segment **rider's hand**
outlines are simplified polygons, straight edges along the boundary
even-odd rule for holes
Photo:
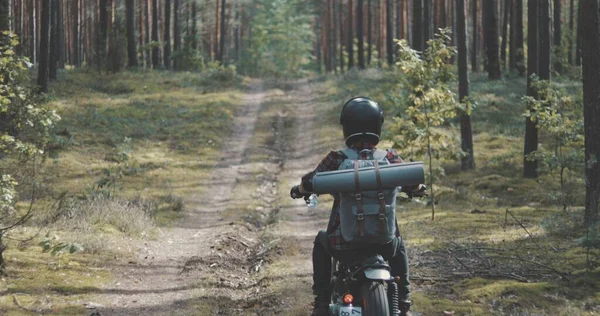
[[[305,197],[306,194],[300,192],[300,188],[299,185],[297,185],[291,188],[290,193],[291,198],[296,199],[302,198]]]
[[[426,185],[422,184],[420,184],[416,189],[410,192],[409,196],[414,197],[419,197],[428,196],[427,189]]]

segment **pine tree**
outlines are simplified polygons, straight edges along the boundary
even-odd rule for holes
[[[128,67],[137,67],[138,64],[137,59],[137,55],[135,33],[135,13],[134,9],[135,5],[135,0],[126,0],[126,25],[128,56]]]

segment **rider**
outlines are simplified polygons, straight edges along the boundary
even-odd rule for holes
[[[319,232],[315,239],[312,257],[313,261],[313,293],[315,297],[313,316],[328,315],[330,296],[329,289],[331,265],[331,257],[339,258],[348,257],[355,253],[353,246],[344,240],[341,233],[339,213],[338,209],[340,200],[336,194],[334,201],[327,229]],[[364,149],[374,149],[379,142],[381,134],[381,129],[384,119],[382,110],[377,103],[366,97],[356,97],[347,101],[343,106],[340,117],[340,122],[342,126],[346,145],[359,153]],[[369,248],[377,247],[379,252],[388,262],[391,268],[391,272],[399,284],[400,315],[410,315],[409,310],[411,305],[408,260],[404,242],[400,234],[396,223],[395,239],[387,244],[370,246]],[[331,151],[318,165],[316,169],[302,177],[301,184],[293,187],[290,193],[293,198],[298,198],[306,195],[313,191],[312,178],[317,172],[321,172],[337,170],[346,157],[341,151]],[[403,161],[393,149],[388,149],[386,158],[391,163],[402,163]],[[418,186],[402,189],[410,195],[422,195],[424,186]]]

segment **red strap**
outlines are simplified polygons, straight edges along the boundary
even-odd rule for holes
[[[359,222],[358,225],[358,229],[361,237],[365,236],[364,235],[364,211],[363,206],[362,195],[360,189],[359,174],[358,167],[358,163],[356,160],[354,163],[354,168],[355,186],[356,190],[357,210],[357,218]]]

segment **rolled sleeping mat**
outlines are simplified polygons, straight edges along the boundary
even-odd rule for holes
[[[413,162],[409,163],[404,163],[379,166],[380,175],[382,184],[382,189],[391,189],[400,186],[411,186],[424,183],[425,178],[423,162]],[[356,192],[355,179],[355,172],[353,168],[333,171],[316,173],[312,180],[313,188],[314,193],[320,194]],[[375,167],[366,167],[364,168],[359,168],[358,174],[361,191],[378,190]]]

